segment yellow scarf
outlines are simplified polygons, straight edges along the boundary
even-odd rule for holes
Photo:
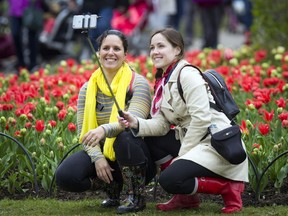
[[[96,97],[98,88],[106,95],[111,97],[112,96],[106,83],[103,75],[99,67],[91,76],[89,80],[87,89],[86,94],[86,98],[84,111],[84,115],[82,129],[80,136],[80,143],[84,135],[89,131],[98,127],[97,119],[96,114]],[[110,85],[114,95],[121,109],[124,110],[125,106],[125,102],[127,90],[128,87],[132,78],[132,72],[128,64],[124,63],[118,71],[112,81],[111,85]],[[106,138],[103,151],[104,156],[112,161],[116,160],[115,153],[113,147],[114,142],[116,138]],[[113,122],[117,122],[118,111],[116,106],[114,102],[110,116],[109,123]]]

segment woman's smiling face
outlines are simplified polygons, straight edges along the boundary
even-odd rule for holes
[[[122,65],[125,60],[126,54],[124,50],[123,43],[120,38],[116,35],[110,34],[112,35],[109,35],[105,38],[104,39],[100,47],[99,52],[100,60],[103,67],[105,71],[110,72],[117,72],[118,70]]]
[[[173,47],[171,43],[160,33],[154,35],[151,39],[150,48],[150,56],[155,67],[163,69],[163,71],[167,71],[166,70],[171,63],[178,59],[178,56],[180,52],[180,48],[178,47]]]

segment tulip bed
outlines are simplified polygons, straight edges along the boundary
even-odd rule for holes
[[[35,190],[35,173],[37,182],[42,190],[48,192],[52,181],[55,169],[65,154],[78,143],[76,123],[76,105],[79,88],[86,82],[97,67],[91,60],[78,63],[72,59],[66,59],[54,65],[46,65],[31,75],[26,69],[22,69],[18,76],[14,74],[6,75],[0,73],[0,131],[3,135],[0,135],[0,192],[19,193],[27,193]],[[250,185],[258,199],[267,186],[272,184],[276,192],[280,190],[283,183],[287,179],[288,167],[287,153],[288,149],[288,115],[287,106],[288,84],[288,53],[284,47],[278,47],[272,50],[255,50],[249,47],[244,46],[238,50],[224,49],[213,50],[207,49],[187,52],[185,58],[191,63],[199,67],[203,70],[213,68],[219,71],[224,77],[226,82],[241,110],[237,117],[237,121],[241,127],[243,138],[250,158],[249,173]],[[152,89],[155,70],[150,59],[146,56],[140,56],[136,57],[128,56],[127,60],[134,69],[148,79]],[[34,165],[29,162],[29,158],[13,139],[17,140],[27,151]]]

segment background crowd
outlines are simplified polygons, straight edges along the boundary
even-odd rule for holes
[[[80,61],[91,58],[91,49],[88,44],[86,38],[78,31],[72,29],[72,20],[74,15],[89,13],[101,16],[96,29],[90,30],[89,35],[92,38],[96,38],[104,31],[111,28],[118,29],[125,33],[128,37],[130,50],[129,53],[133,55],[147,54],[147,50],[148,38],[152,30],[163,27],[172,27],[181,32],[184,38],[187,49],[195,48],[195,42],[197,38],[201,38],[201,43],[198,48],[211,48],[216,49],[219,42],[219,32],[223,29],[228,32],[238,34],[243,34],[244,38],[243,44],[250,45],[250,29],[253,20],[252,11],[252,4],[250,0],[139,0],[102,1],[80,0],[0,0],[0,70],[6,70],[18,72],[20,68],[26,68],[31,72],[36,71],[41,64],[49,63],[52,60],[59,60],[72,57]],[[28,28],[23,25],[24,12],[27,7],[35,4],[35,10],[43,11],[43,28],[35,29]],[[97,44],[93,43],[95,49],[97,50]]]

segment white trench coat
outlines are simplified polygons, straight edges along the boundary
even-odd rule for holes
[[[226,178],[237,181],[243,181],[248,182],[248,158],[240,164],[236,165],[231,164],[220,155],[216,151],[211,145],[211,137],[209,134],[204,140],[200,141],[207,132],[207,128],[212,124],[216,124],[218,131],[230,126],[230,120],[226,117],[224,113],[215,110],[209,106],[209,100],[213,102],[213,97],[207,89],[207,85],[197,70],[192,67],[184,67],[182,70],[180,79],[183,90],[183,95],[186,101],[186,105],[183,101],[180,96],[177,86],[177,80],[180,69],[189,62],[181,60],[172,73],[168,82],[164,88],[163,97],[159,113],[151,119],[147,120],[142,119],[138,119],[139,123],[139,131],[134,135],[141,136],[161,136],[166,134],[170,129],[170,125],[172,124],[176,125],[176,138],[181,140],[181,145],[179,155],[179,159],[183,159],[190,160],[201,165],[214,172]]]

